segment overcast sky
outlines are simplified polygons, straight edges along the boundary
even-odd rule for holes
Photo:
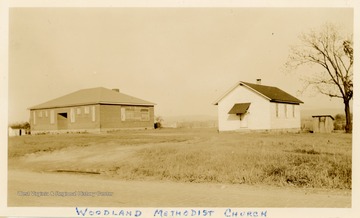
[[[123,93],[156,103],[155,114],[160,116],[207,115],[217,116],[217,107],[211,104],[238,81],[255,82],[256,78],[261,78],[264,85],[276,86],[304,101],[303,109],[324,108],[343,108],[342,101],[335,99],[330,100],[326,96],[298,93],[302,86],[298,74],[286,74],[283,70],[291,45],[298,44],[298,35],[329,22],[340,25],[344,33],[351,34],[353,25],[353,9],[318,8],[170,8],[12,8],[9,14],[9,123],[26,121],[30,118],[27,108],[81,89],[94,87],[119,88]]]

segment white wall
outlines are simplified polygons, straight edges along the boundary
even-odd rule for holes
[[[218,122],[219,131],[229,131],[245,129],[259,130],[262,129],[268,129],[271,127],[270,122],[270,102],[262,96],[244,87],[239,85],[224,97],[218,104]],[[245,119],[247,122],[247,127],[241,127],[240,118],[239,116],[232,114],[227,114],[236,103],[251,103],[247,114]]]
[[[280,103],[271,103],[271,129],[279,129],[296,128],[300,129],[301,125],[300,109],[300,105],[296,105]],[[279,107],[278,114],[278,118],[276,115],[276,104],[278,104],[278,109]],[[287,108],[287,113],[285,113],[285,104]],[[293,106],[295,110],[293,114]]]

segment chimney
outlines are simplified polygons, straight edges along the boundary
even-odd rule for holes
[[[119,92],[121,91],[117,88],[113,88],[112,91]]]
[[[261,79],[256,79],[256,84],[261,85]]]

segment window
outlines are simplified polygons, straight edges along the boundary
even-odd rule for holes
[[[135,113],[134,108],[130,107],[128,108],[126,108],[125,113],[126,120],[135,120]]]
[[[76,108],[77,115],[80,115],[81,113],[81,108]]]
[[[84,112],[85,114],[89,114],[89,106],[85,106],[84,108]]]
[[[72,108],[70,110],[70,122],[73,123],[75,122],[75,110],[76,109]]]
[[[48,110],[45,110],[45,117],[48,117]]]
[[[295,105],[292,105],[292,116],[295,117]]]
[[[277,102],[275,106],[276,108],[276,117],[279,117],[279,106]]]
[[[54,110],[51,110],[50,113],[50,124],[54,124],[55,118]]]
[[[150,120],[149,111],[148,109],[142,109],[140,110],[141,114],[141,120],[144,121],[149,121]]]
[[[94,123],[95,119],[95,115],[96,111],[95,110],[95,106],[92,106],[91,110],[92,112],[92,120]]]
[[[127,107],[125,108],[121,108],[121,120],[124,121],[150,121],[150,115],[149,110],[148,108],[134,107]]]
[[[126,119],[126,115],[125,108],[123,107],[121,107],[121,121],[125,121]]]
[[[33,111],[33,124],[36,124],[36,113],[37,112]]]
[[[284,104],[284,107],[285,117],[288,118],[288,111],[287,104]]]
[[[38,116],[42,118],[43,116],[43,115],[42,111],[39,111]]]

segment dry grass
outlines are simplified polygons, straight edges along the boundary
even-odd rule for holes
[[[166,130],[132,131],[118,132],[97,135],[89,134],[77,135],[35,136],[17,137],[9,139],[9,157],[14,158],[35,152],[49,152],[66,147],[95,145],[100,148],[104,146],[132,146],[148,144],[138,149],[134,149],[133,153],[127,158],[115,161],[103,167],[102,171],[121,179],[137,180],[142,179],[179,181],[184,182],[201,182],[247,184],[266,184],[280,186],[289,186],[323,188],[330,189],[351,189],[351,134],[317,134],[303,133],[299,134],[287,133],[229,133],[219,134],[213,129],[182,129]]]
[[[33,153],[44,152],[50,152],[69,147],[85,147],[93,145],[106,146],[114,144],[118,146],[133,145],[140,145],[154,143],[161,143],[174,141],[175,143],[187,139],[180,136],[175,138],[171,135],[152,134],[156,131],[123,131],[121,132],[117,132],[105,134],[89,134],[85,133],[81,134],[70,134],[48,135],[26,135],[19,137],[10,137],[8,142],[9,146],[8,153],[9,158],[18,157]]]

